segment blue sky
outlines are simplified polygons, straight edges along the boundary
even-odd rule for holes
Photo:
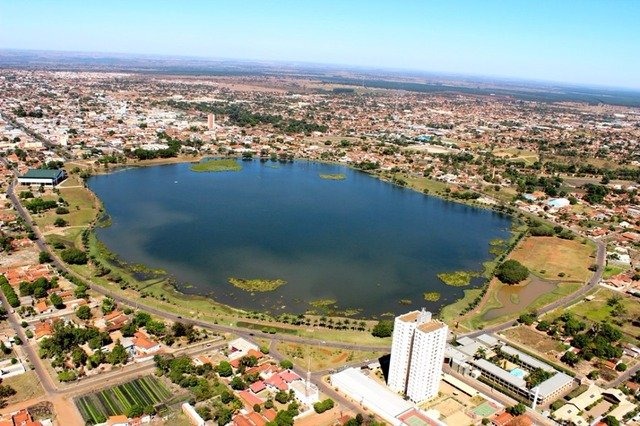
[[[640,0],[526,0],[370,1],[326,0],[271,1],[265,0],[211,1],[128,0],[90,1],[61,0],[52,1],[0,0],[0,48],[135,53],[198,56],[216,58],[299,61],[517,78],[623,87],[640,88]]]

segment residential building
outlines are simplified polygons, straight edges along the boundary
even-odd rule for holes
[[[395,318],[390,364],[388,385],[393,391],[402,393],[416,403],[433,397],[437,395],[442,372],[442,366],[448,332],[448,328],[444,323],[432,319],[431,313],[423,309],[422,311],[413,311]]]

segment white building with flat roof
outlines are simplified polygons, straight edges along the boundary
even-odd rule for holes
[[[432,319],[431,313],[423,309],[420,311],[413,311],[395,318],[391,353],[388,385],[393,391],[402,393],[416,403],[433,397],[437,395],[441,378],[448,328],[444,323]]]

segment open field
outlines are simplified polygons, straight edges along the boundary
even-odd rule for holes
[[[539,332],[526,325],[521,325],[508,329],[501,333],[508,339],[532,349],[542,355],[547,355],[553,357],[560,353],[564,353],[564,345],[560,342],[550,337],[545,333]]]
[[[338,368],[348,362],[369,361],[373,362],[386,353],[381,352],[367,351],[360,351],[332,348],[328,348],[291,343],[278,343],[275,348],[286,357],[290,359],[301,367],[305,368],[309,367],[311,371],[315,371]]]
[[[241,164],[235,159],[215,159],[213,160],[205,160],[191,165],[190,170],[197,172],[212,172],[235,171],[240,171],[242,168]]]
[[[3,379],[1,384],[10,386],[16,390],[16,394],[6,399],[7,405],[39,397],[44,395],[44,391],[34,370],[25,372],[24,374]]]
[[[519,244],[509,257],[518,261],[529,268],[530,272],[544,279],[586,282],[592,273],[588,268],[595,261],[592,257],[594,250],[593,243],[582,244],[581,240],[566,240],[554,237],[528,237]]]
[[[137,406],[143,408],[156,405],[157,404],[169,400],[173,395],[163,384],[154,377],[148,376],[124,384],[85,396],[76,399],[76,404],[84,420],[96,423],[100,423],[110,416],[124,414],[132,407]]]

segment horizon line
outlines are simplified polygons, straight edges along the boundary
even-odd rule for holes
[[[541,85],[554,85],[566,88],[569,86],[583,88],[629,91],[633,93],[640,93],[640,87],[606,85],[595,83],[580,83],[563,81],[539,79],[502,75],[476,74],[448,71],[436,71],[419,68],[404,68],[386,67],[340,63],[318,62],[303,60],[268,59],[246,58],[233,58],[196,55],[187,55],[160,53],[140,53],[105,51],[68,50],[46,49],[31,49],[0,46],[0,52],[6,51],[25,52],[41,52],[67,54],[100,55],[119,55],[134,58],[145,58],[191,60],[226,62],[238,62],[272,64],[306,65],[320,67],[329,67],[345,71],[353,70],[401,73],[403,72],[423,74],[423,78],[429,75],[436,77],[452,77],[460,79],[465,78],[474,81],[492,79],[504,83],[525,83]]]

